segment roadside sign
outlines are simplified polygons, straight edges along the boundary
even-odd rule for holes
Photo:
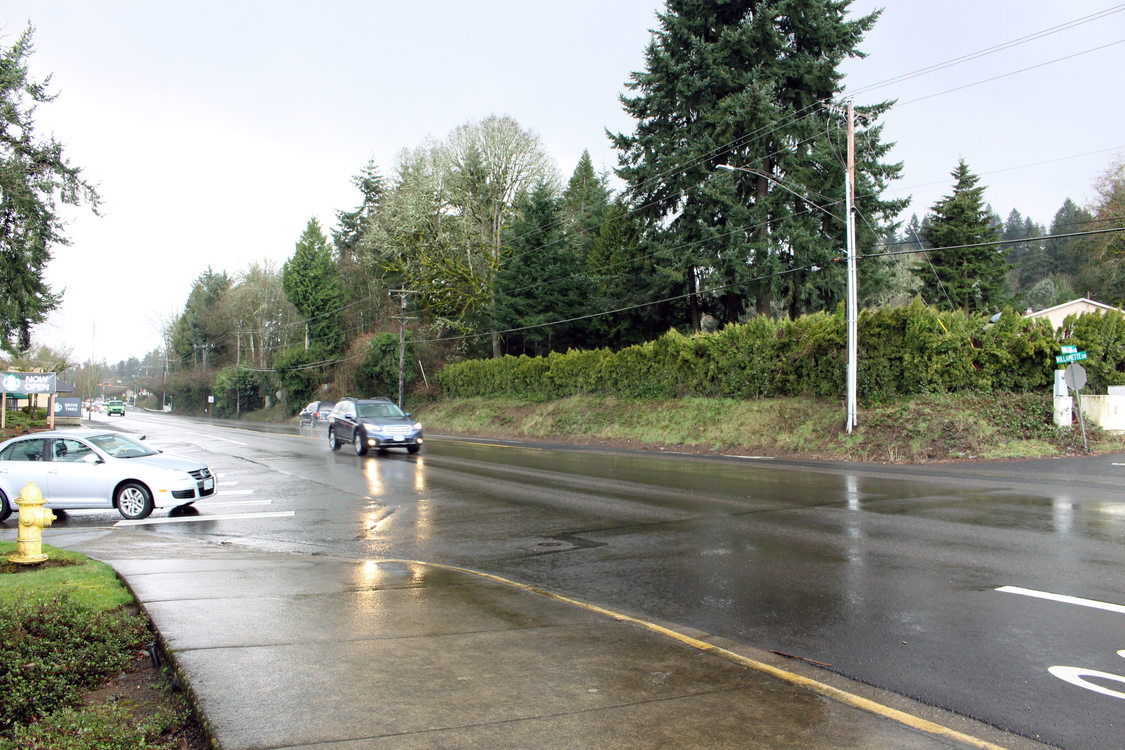
[[[1061,354],[1070,354],[1077,353],[1077,347],[1074,345],[1061,345]]]
[[[1057,364],[1063,364],[1087,360],[1087,353],[1083,351],[1081,352],[1076,352],[1059,355],[1055,357]]]
[[[1085,370],[1080,364],[1071,364],[1065,369],[1064,374],[1067,385],[1072,389],[1076,391],[1081,391],[1087,383],[1087,375]]]

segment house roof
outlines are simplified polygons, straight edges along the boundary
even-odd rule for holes
[[[1081,298],[1033,312],[1027,313],[1024,317],[1030,318],[1049,317],[1054,313],[1062,311],[1068,308],[1080,305],[1088,305],[1098,309],[1102,312],[1113,311],[1125,314],[1125,310],[1091,300],[1087,298]]]

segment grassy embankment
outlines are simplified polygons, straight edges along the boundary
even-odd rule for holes
[[[910,462],[1052,457],[1084,453],[1081,429],[1054,427],[1051,398],[1037,394],[974,394],[927,396],[883,405],[859,406],[858,426],[850,435],[844,430],[845,410],[842,403],[796,398],[744,401],[696,398],[656,401],[582,395],[545,403],[485,398],[436,400],[415,410],[429,433],[611,445],[622,447],[745,454],[875,462]],[[1091,452],[1125,451],[1125,437],[1087,426]]]

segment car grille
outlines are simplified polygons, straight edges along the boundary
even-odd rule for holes
[[[196,481],[198,493],[200,497],[208,496],[214,493],[217,485],[213,482],[210,489],[204,489],[204,481],[213,476],[207,467],[197,470],[188,472]]]
[[[411,433],[413,430],[411,426],[405,425],[387,425],[382,427],[381,431],[386,434],[393,435],[405,435]]]

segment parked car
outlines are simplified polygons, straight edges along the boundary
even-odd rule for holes
[[[423,442],[422,425],[412,419],[410,414],[404,412],[393,402],[385,398],[345,398],[337,403],[329,416],[328,439],[331,450],[338,450],[343,443],[350,443],[357,455],[365,455],[371,448],[382,454],[391,447],[403,447],[411,454],[418,453]]]
[[[335,405],[334,402],[322,401],[313,401],[306,406],[298,415],[298,422],[299,426],[313,426],[327,422],[330,413]]]
[[[107,403],[106,410],[107,416],[113,416],[115,413],[121,416],[125,416],[125,406],[124,402],[117,400],[112,400]]]
[[[156,508],[185,506],[216,492],[216,480],[210,468],[202,461],[165,454],[120,431],[66,430],[34,433],[10,439],[0,444],[0,522],[19,509],[14,501],[28,483],[34,483],[46,499],[46,507],[57,509],[116,508],[125,519],[144,519]]]

